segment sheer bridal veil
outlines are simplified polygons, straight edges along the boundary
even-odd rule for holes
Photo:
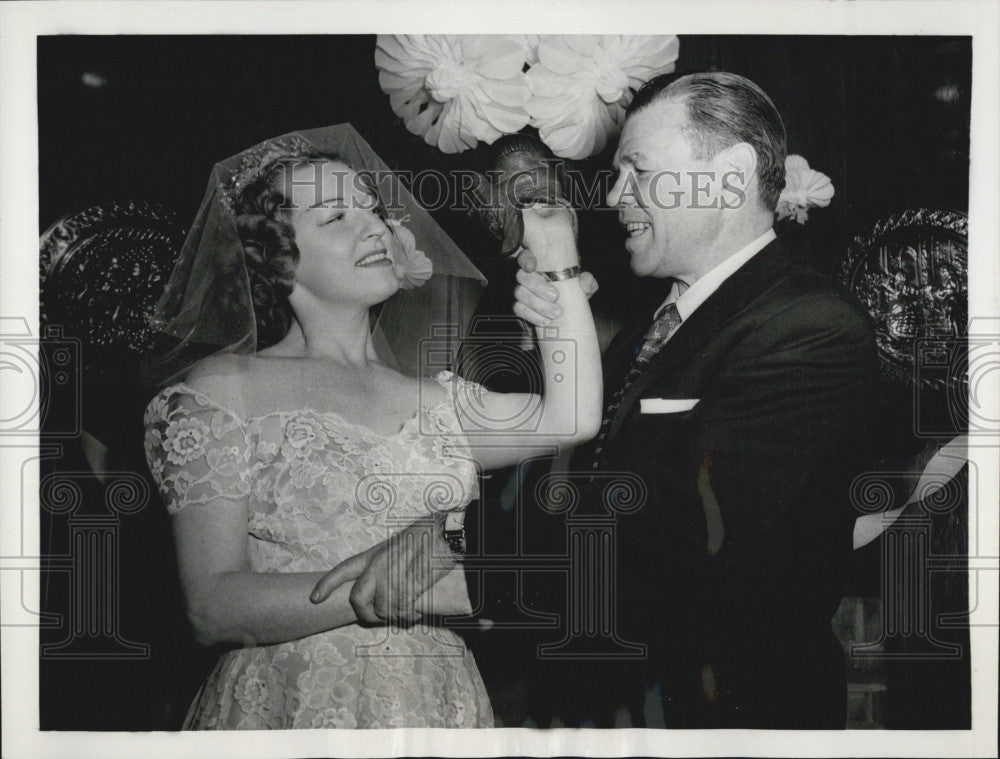
[[[258,336],[244,250],[231,206],[232,198],[242,183],[278,159],[321,153],[341,158],[365,179],[377,193],[399,251],[410,260],[412,275],[401,276],[401,289],[381,305],[372,330],[379,358],[410,375],[432,374],[451,367],[486,280],[350,123],[333,126],[291,133],[263,142],[215,165],[202,202],[153,317],[160,334],[160,346],[145,364],[148,386],[158,388],[182,378],[193,362],[218,352],[252,354],[257,350]]]

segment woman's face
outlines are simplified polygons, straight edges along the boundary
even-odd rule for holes
[[[304,290],[325,301],[369,307],[387,299],[399,289],[399,280],[393,269],[391,236],[388,228],[377,213],[376,197],[360,180],[357,174],[343,163],[331,161],[298,164],[292,171],[290,192],[284,192],[291,205],[287,218],[294,231],[300,257],[295,274],[295,290]]]

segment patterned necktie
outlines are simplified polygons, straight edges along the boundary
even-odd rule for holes
[[[605,441],[613,418],[618,410],[625,394],[654,355],[658,352],[680,325],[682,321],[675,303],[671,302],[665,305],[659,315],[645,334],[636,358],[623,383],[613,394],[606,408],[594,450],[592,465],[592,470],[599,470]]]

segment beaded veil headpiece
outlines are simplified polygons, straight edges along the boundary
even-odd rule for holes
[[[317,154],[335,156],[369,179],[381,204],[395,243],[393,254],[401,289],[381,306],[372,332],[380,358],[409,374],[432,373],[448,366],[429,365],[420,357],[421,342],[428,338],[457,343],[462,338],[486,281],[482,275],[350,124],[289,133],[266,141],[217,164],[173,272],[154,313],[154,322],[161,334],[161,346],[147,363],[148,384],[159,387],[182,378],[193,362],[217,352],[252,354],[257,346],[256,324],[243,246],[234,219],[234,198],[277,160]],[[381,201],[391,197],[390,207]],[[450,350],[436,356],[454,355]]]
[[[310,143],[295,133],[269,140],[245,151],[239,155],[239,165],[226,184],[220,187],[222,194],[221,202],[225,208],[232,212],[235,197],[239,195],[240,191],[260,176],[273,162],[283,158],[291,158],[308,153],[314,149]]]

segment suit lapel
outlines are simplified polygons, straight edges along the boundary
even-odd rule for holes
[[[768,245],[722,283],[677,329],[660,351],[652,357],[647,366],[625,394],[608,430],[608,443],[614,439],[630,412],[651,384],[672,374],[678,377],[690,363],[694,355],[734,316],[743,310],[774,282],[783,270],[795,262],[784,243],[779,238]]]

